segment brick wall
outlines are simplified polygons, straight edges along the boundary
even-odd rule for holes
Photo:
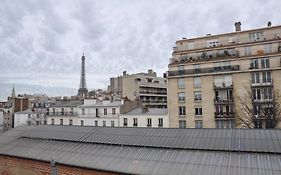
[[[50,175],[51,173],[51,168],[50,163],[33,160],[12,157],[6,156],[0,156],[0,175]],[[58,172],[59,175],[113,175],[118,173],[111,173],[93,170],[73,167],[62,165],[57,164],[57,168]]]

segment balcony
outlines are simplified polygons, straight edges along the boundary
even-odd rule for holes
[[[138,93],[140,94],[144,94],[147,95],[151,94],[154,95],[152,94],[157,95],[167,95],[167,92],[165,91],[148,91],[142,90]]]
[[[76,112],[48,112],[47,115],[50,116],[78,116],[78,113]]]
[[[233,104],[234,103],[234,99],[232,98],[227,99],[215,98],[214,101],[215,104]]]
[[[235,113],[233,112],[215,112],[215,119],[217,120],[221,120],[221,119],[225,120],[229,119],[234,120],[235,118]]]
[[[272,87],[273,85],[273,80],[271,79],[268,81],[266,83],[264,79],[263,82],[257,83],[252,83],[251,86],[252,88],[265,87]]]
[[[196,69],[182,70],[172,71],[168,71],[168,77],[179,76],[187,75],[202,74],[214,73],[225,72],[229,72],[238,71],[240,70],[239,65],[232,65],[230,66],[213,67],[208,68]]]
[[[213,84],[214,91],[215,90],[222,90],[233,89],[233,84],[227,85],[229,84],[223,83],[221,85],[217,85]]]

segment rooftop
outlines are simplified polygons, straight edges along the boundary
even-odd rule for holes
[[[247,174],[281,174],[281,130],[227,129],[200,129],[136,128],[95,127],[67,126],[55,126],[41,125],[15,128],[0,135],[0,154],[4,155],[43,161],[49,162],[52,158],[59,164],[63,164],[67,165],[112,172],[134,174],[213,174]]]
[[[143,109],[141,108],[137,108],[135,109],[134,109],[127,113],[124,114],[127,115],[144,115],[142,114],[149,115],[167,115],[168,113],[168,109],[166,108],[147,108],[147,111],[143,111]]]

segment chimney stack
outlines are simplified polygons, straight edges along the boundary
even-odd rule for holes
[[[270,27],[271,27],[272,24],[271,21],[268,21],[268,22],[267,26]]]
[[[241,22],[239,21],[240,22],[235,22],[234,26],[235,24],[235,31],[241,31]]]
[[[123,71],[123,76],[126,76],[127,74],[127,72],[125,71]]]

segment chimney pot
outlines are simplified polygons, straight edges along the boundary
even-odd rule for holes
[[[240,22],[235,22],[234,26],[235,24],[235,31],[241,31],[241,22],[239,21]]]
[[[267,26],[270,27],[271,27],[272,24],[271,21],[268,21],[268,22]]]

